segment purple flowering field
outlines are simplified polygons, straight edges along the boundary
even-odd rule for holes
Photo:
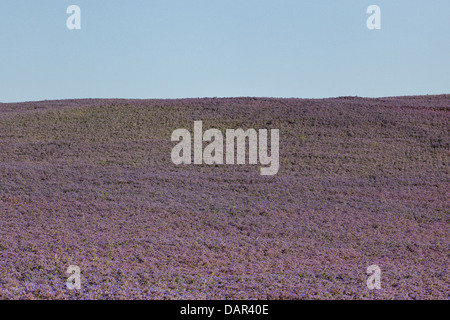
[[[0,299],[450,299],[449,263],[450,135],[450,95],[369,99],[352,97],[328,99],[223,98],[162,100],[66,100],[0,104]],[[280,170],[276,176],[261,176],[256,165],[174,165],[171,160],[171,133],[178,128],[192,129],[195,120],[203,120],[203,128],[280,129]],[[66,289],[67,269],[70,265],[80,266],[82,278],[80,291]],[[381,268],[381,290],[368,290],[366,268],[374,264]]]

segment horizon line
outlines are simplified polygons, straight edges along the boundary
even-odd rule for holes
[[[375,97],[361,96],[353,96],[349,95],[315,98],[289,97],[281,97],[259,96],[221,96],[223,97],[216,96],[194,97],[172,98],[117,98],[119,97],[111,98],[68,98],[54,99],[32,100],[17,101],[7,102],[0,101],[0,103],[5,104],[48,102],[57,101],[61,101],[104,100],[140,100],[144,101],[153,100],[188,100],[220,99],[282,99],[286,100],[290,99],[305,100],[319,100],[336,99],[349,98],[372,99],[404,98],[424,97],[445,96],[450,96],[450,93],[441,93],[437,94],[425,94],[409,95],[379,96]]]

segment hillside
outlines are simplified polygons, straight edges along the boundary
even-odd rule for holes
[[[195,299],[218,298],[298,299],[307,298],[334,299],[368,298],[449,299],[448,251],[450,243],[449,226],[450,95],[367,99],[354,97],[325,99],[225,98],[162,100],[66,100],[0,104],[0,298],[80,299],[109,298],[149,299]],[[171,160],[171,133],[179,127],[192,131],[195,120],[202,120],[204,129],[280,129],[280,168],[275,176],[261,176],[256,165],[174,165]],[[69,291],[65,285],[68,265],[78,265],[82,271],[82,290]],[[370,291],[366,286],[366,268],[374,264],[382,269],[382,289]]]

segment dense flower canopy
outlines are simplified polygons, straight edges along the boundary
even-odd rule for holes
[[[160,100],[69,100],[0,104],[0,298],[33,299],[195,299],[212,298],[303,299],[449,298],[448,262],[449,238],[449,121],[450,95],[369,99],[350,97],[316,100],[260,98],[227,98]],[[171,132],[177,128],[191,127],[195,120],[202,120],[204,128],[272,128],[280,130],[280,168],[277,176],[261,176],[253,165],[227,166],[175,166],[171,160]],[[366,288],[366,268],[373,263],[381,267],[383,289],[371,291]],[[78,265],[82,273],[82,289],[70,291],[65,286],[68,265]]]

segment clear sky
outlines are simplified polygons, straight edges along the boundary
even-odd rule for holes
[[[0,0],[0,102],[77,98],[163,98],[252,96],[313,98],[355,95],[369,97],[450,93],[450,0],[176,0]],[[73,4],[81,7],[81,30],[70,30],[66,27],[67,7]],[[374,4],[381,8],[381,30],[369,30],[366,25],[368,6]]]

